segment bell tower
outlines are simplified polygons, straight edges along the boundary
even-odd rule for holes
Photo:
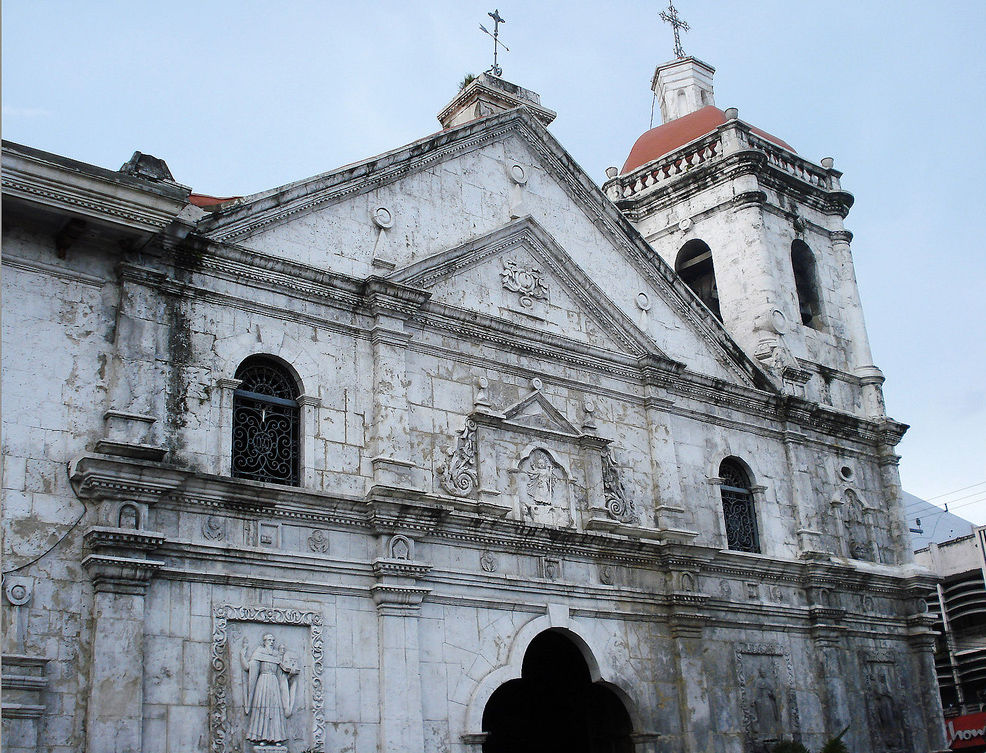
[[[787,392],[858,416],[883,417],[882,372],[873,364],[857,288],[850,246],[852,235],[842,224],[854,200],[840,185],[841,176],[830,157],[815,162],[800,156],[790,144],[740,119],[737,108],[722,110],[715,106],[712,82],[714,67],[681,53],[675,60],[658,66],[651,83],[665,122],[645,132],[633,146],[622,169],[609,168],[604,189],[657,252],[681,276],[709,312],[720,321],[743,348],[771,371]]]

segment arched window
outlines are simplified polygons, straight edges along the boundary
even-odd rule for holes
[[[693,239],[684,244],[678,253],[675,265],[675,270],[683,280],[721,322],[721,316],[711,249],[703,240]]]
[[[300,453],[298,389],[296,381],[286,368],[272,359],[261,356],[250,356],[237,368],[236,377],[242,382],[234,392],[232,431],[232,473],[234,477],[292,485],[299,484],[299,457]]]
[[[791,258],[802,324],[815,329],[821,329],[820,309],[814,257],[809,247],[804,241],[796,239],[792,242],[791,251]]]
[[[719,477],[722,479],[720,489],[722,500],[728,548],[732,550],[760,553],[760,546],[753,497],[748,476],[744,468],[735,459],[727,458],[720,464]]]

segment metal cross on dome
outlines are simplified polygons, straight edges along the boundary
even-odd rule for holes
[[[685,57],[680,38],[680,30],[686,31],[690,30],[688,23],[681,19],[677,11],[673,5],[673,1],[669,0],[669,5],[667,11],[663,11],[660,15],[661,19],[672,26],[674,35],[674,53],[676,57],[681,58]]]
[[[502,75],[502,69],[498,64],[498,47],[502,47],[509,52],[509,48],[498,40],[499,25],[507,22],[499,15],[498,8],[493,11],[487,14],[494,20],[494,30],[491,34],[481,23],[479,26],[481,30],[489,36],[493,38],[494,44],[494,49],[493,64],[487,71],[493,75],[499,77]]]

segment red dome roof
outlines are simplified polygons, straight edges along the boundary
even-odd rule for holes
[[[663,156],[694,140],[706,135],[727,122],[726,114],[716,107],[710,105],[645,132],[634,144],[620,174],[626,174],[647,163]],[[755,127],[751,127],[752,132],[790,151],[795,152],[793,148],[781,140]]]

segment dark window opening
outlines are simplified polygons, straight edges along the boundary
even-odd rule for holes
[[[806,243],[800,240],[794,240],[791,247],[791,259],[796,287],[801,323],[816,330],[821,330],[821,323],[819,299],[814,256]]]
[[[718,319],[722,320],[711,249],[703,240],[694,239],[684,244],[678,254],[675,265],[675,270],[683,280]]]
[[[760,553],[760,545],[753,496],[748,475],[741,465],[735,460],[726,458],[720,466],[719,475],[722,480],[720,488],[723,508],[728,549],[756,553]]]
[[[618,696],[601,683],[592,683],[585,660],[573,642],[560,632],[546,631],[535,638],[525,654],[521,678],[503,683],[490,698],[483,713],[483,729],[488,734],[483,746],[483,753],[631,753],[634,749],[631,739],[632,727],[630,717]]]
[[[285,367],[271,359],[259,356],[252,356],[244,361],[237,370],[236,377],[242,382],[234,392],[232,431],[232,473],[234,477],[291,485],[299,485],[299,459],[300,451],[298,388],[297,383]]]

